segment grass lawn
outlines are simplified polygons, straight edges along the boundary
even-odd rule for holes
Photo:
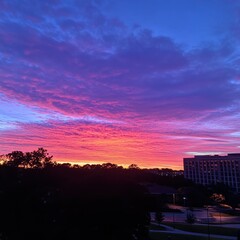
[[[182,223],[163,223],[166,225],[174,227],[181,230],[192,232],[196,232],[201,233],[208,234],[208,226],[206,225],[197,225],[193,224],[193,225]],[[229,236],[237,236],[239,229],[235,228],[231,228],[214,226],[209,226],[209,230],[210,234],[222,235]]]
[[[206,240],[209,238],[207,237],[197,236],[181,234],[175,234],[165,233],[151,232],[149,235],[151,240]],[[211,237],[211,240],[223,240],[223,238],[215,238]]]
[[[151,230],[165,230],[165,228],[161,226],[155,224],[151,224],[149,228]]]

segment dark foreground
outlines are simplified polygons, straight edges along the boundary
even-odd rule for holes
[[[183,176],[162,176],[154,171],[135,168],[124,169],[114,164],[76,166],[52,164],[44,166],[22,164],[14,166],[15,161],[10,161],[5,165],[0,165],[0,240],[66,240],[73,240],[77,239],[90,240],[147,240],[152,237],[149,233],[149,227],[150,219],[149,212],[171,212],[177,210],[167,208],[167,203],[176,203],[190,209],[194,207],[202,207],[208,204],[216,204],[211,196],[221,196],[213,192],[224,194],[223,186],[218,191],[218,186],[207,189],[202,186],[198,186],[188,181],[184,180]],[[232,204],[232,208],[239,203],[237,198],[229,197],[225,199],[225,203]],[[161,191],[157,193],[158,187],[148,188],[149,184],[160,186]],[[166,186],[176,189],[173,195]],[[34,160],[29,163],[39,163]],[[31,160],[36,158],[28,158]],[[226,191],[225,196],[228,196]]]
[[[145,202],[145,190],[133,180],[127,177],[124,170],[105,169],[96,171],[84,169],[62,168],[36,169],[29,169],[15,168],[0,166],[0,239],[5,240],[28,239],[45,239],[54,240],[67,239],[71,240],[78,239],[109,239],[113,240],[144,239],[148,239],[148,231],[149,217]]]

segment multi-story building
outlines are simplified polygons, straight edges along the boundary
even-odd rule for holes
[[[223,183],[231,188],[234,192],[240,192],[240,153],[233,153],[225,156],[215,155],[194,156],[194,158],[183,158],[184,164],[184,177],[193,181],[199,184],[207,185],[219,183]]]

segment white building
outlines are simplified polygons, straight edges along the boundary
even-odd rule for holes
[[[194,158],[183,158],[184,164],[184,177],[193,181],[199,184],[207,185],[219,183],[223,183],[231,188],[234,192],[240,192],[240,153],[233,153],[226,156],[213,155],[213,156],[209,155],[201,156],[194,156]]]

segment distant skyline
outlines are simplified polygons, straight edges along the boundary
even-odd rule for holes
[[[54,156],[54,160],[81,164],[110,162],[125,166],[134,163],[141,167],[150,167],[182,169],[182,158],[198,154],[223,154],[240,151],[240,2],[236,0],[133,0],[129,1],[105,0],[47,0],[43,1],[35,0],[1,0],[0,5],[0,154],[5,154],[14,150],[29,151],[43,146]]]

